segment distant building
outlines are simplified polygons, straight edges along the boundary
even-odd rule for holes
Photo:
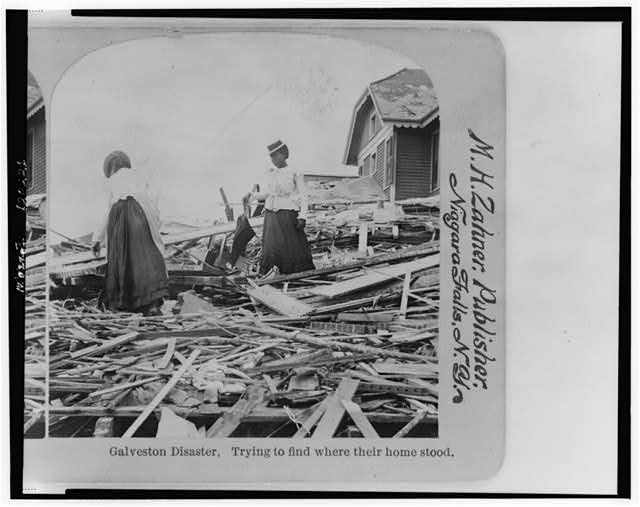
[[[27,148],[26,152],[27,174],[27,195],[42,194],[46,194],[46,140],[45,111],[42,93],[33,75],[29,71],[28,75],[27,98]]]
[[[439,169],[439,113],[438,100],[431,81],[427,74],[421,69],[402,69],[397,73],[370,84],[356,104],[353,115],[344,160],[345,164],[358,166],[359,175],[373,175],[388,197],[394,200],[429,196],[438,192],[440,184]]]

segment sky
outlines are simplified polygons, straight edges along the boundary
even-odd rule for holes
[[[230,201],[237,201],[257,183],[264,182],[264,173],[271,164],[265,146],[280,138],[290,147],[289,165],[301,173],[340,172],[354,105],[369,83],[416,64],[409,59],[385,49],[352,41],[319,36],[266,34],[246,36],[225,34],[145,39],[116,45],[88,54],[66,72],[55,89],[50,113],[50,217],[52,229],[75,238],[93,231],[107,212],[107,189],[102,169],[104,157],[115,149],[126,151],[133,165],[158,192],[161,217],[206,222],[224,215],[219,189],[223,187]]]

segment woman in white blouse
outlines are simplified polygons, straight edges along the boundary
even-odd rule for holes
[[[168,278],[164,258],[164,249],[160,234],[160,222],[158,209],[148,196],[147,189],[131,165],[129,158],[124,152],[114,151],[106,157],[103,167],[110,191],[109,209],[102,227],[94,235],[94,254],[99,255],[102,243],[106,243],[107,270],[105,276],[105,286],[103,298],[107,306],[112,310],[143,312],[148,315],[156,315],[160,313],[160,306],[168,293]]]
[[[308,208],[307,195],[302,175],[296,173],[287,164],[289,153],[288,146],[279,140],[267,146],[274,167],[269,169],[266,179],[266,192],[250,193],[245,197],[249,200],[264,200],[265,218],[264,218],[260,267],[261,274],[265,274],[275,267],[283,274],[315,269],[305,230]]]

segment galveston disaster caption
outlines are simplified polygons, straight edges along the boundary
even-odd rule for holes
[[[487,271],[487,255],[489,244],[495,240],[495,232],[488,228],[488,219],[496,213],[493,167],[493,147],[469,128],[469,195],[463,193],[455,172],[449,174],[449,186],[455,197],[449,202],[449,210],[443,216],[443,221],[450,234],[451,276],[453,285],[451,321],[454,347],[454,359],[452,369],[454,393],[452,401],[457,404],[462,403],[470,390],[489,388],[491,366],[496,360],[491,351],[496,333],[495,326],[496,290],[490,286],[490,275]],[[471,336],[465,336],[460,329],[464,320],[470,320],[473,331]],[[461,238],[470,236],[471,256],[465,256]]]
[[[316,446],[304,445],[272,446],[253,446],[233,446],[224,450],[224,454],[234,458],[240,458],[249,459],[253,458],[302,457],[356,457],[405,458],[454,458],[454,453],[450,448],[416,447],[401,448],[378,445],[358,445],[354,447]],[[222,449],[202,446],[190,447],[181,445],[167,446],[117,446],[109,447],[109,456],[127,458],[134,457],[205,457],[218,458],[222,457]]]

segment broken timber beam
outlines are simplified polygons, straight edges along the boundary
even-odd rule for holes
[[[117,337],[100,345],[95,345],[78,350],[70,353],[71,359],[77,359],[83,357],[98,355],[131,342],[140,337],[140,333],[136,332],[132,332]]]
[[[234,220],[234,212],[228,201],[227,197],[222,187],[220,187],[220,193],[223,200],[224,205],[225,209],[225,214],[228,222],[233,222]]]
[[[423,420],[427,413],[425,410],[420,410],[413,418],[413,419],[400,429],[392,438],[402,438],[406,436],[409,432]]]
[[[371,287],[381,284],[394,278],[403,276],[407,272],[415,272],[434,267],[439,266],[439,252],[405,263],[398,264],[382,268],[378,268],[367,274],[340,282],[327,286],[310,289],[310,293],[328,298],[334,298],[347,295]]]
[[[343,406],[347,412],[362,434],[364,438],[380,438],[378,434],[372,425],[366,417],[359,406],[351,400],[341,400]]]
[[[243,417],[247,416],[253,409],[264,402],[266,391],[263,387],[253,386],[248,388],[247,399],[242,398],[236,402],[232,409],[220,418],[206,431],[206,438],[222,438],[230,436],[242,421]]]
[[[302,424],[292,438],[305,438],[311,431],[313,427],[320,419],[323,415],[328,405],[330,400],[330,396],[327,396],[323,401],[319,403],[315,410],[313,412]]]
[[[313,311],[313,307],[268,285],[264,285],[260,287],[256,286],[247,289],[247,294],[261,303],[280,314],[294,318],[300,317],[308,314]]]
[[[332,438],[341,421],[345,411],[342,401],[345,400],[350,401],[357,389],[359,381],[349,378],[343,378],[335,392],[331,395],[324,414],[320,420],[316,429],[313,434],[312,438]]]
[[[401,298],[400,315],[404,318],[406,317],[410,287],[411,279],[411,271],[407,271],[405,274],[403,286],[403,290]]]
[[[380,254],[365,259],[334,266],[278,276],[264,280],[256,280],[256,285],[270,284],[328,275],[342,271],[400,260],[404,260],[419,256],[431,254],[439,252],[439,242],[431,242],[428,247],[408,248],[399,251],[386,254]]]
[[[192,365],[200,352],[200,349],[195,349],[186,361],[180,368],[163,387],[149,404],[126,431],[121,438],[131,438],[142,424],[154,410]]]
[[[238,325],[233,326],[237,329],[263,334],[292,341],[296,341],[317,347],[342,350],[349,350],[355,352],[367,354],[368,353],[377,355],[377,357],[391,357],[413,361],[433,362],[433,359],[422,355],[397,352],[397,351],[363,345],[354,344],[319,338],[300,332],[296,332],[290,333],[273,328],[262,323],[257,323],[257,326]]]

